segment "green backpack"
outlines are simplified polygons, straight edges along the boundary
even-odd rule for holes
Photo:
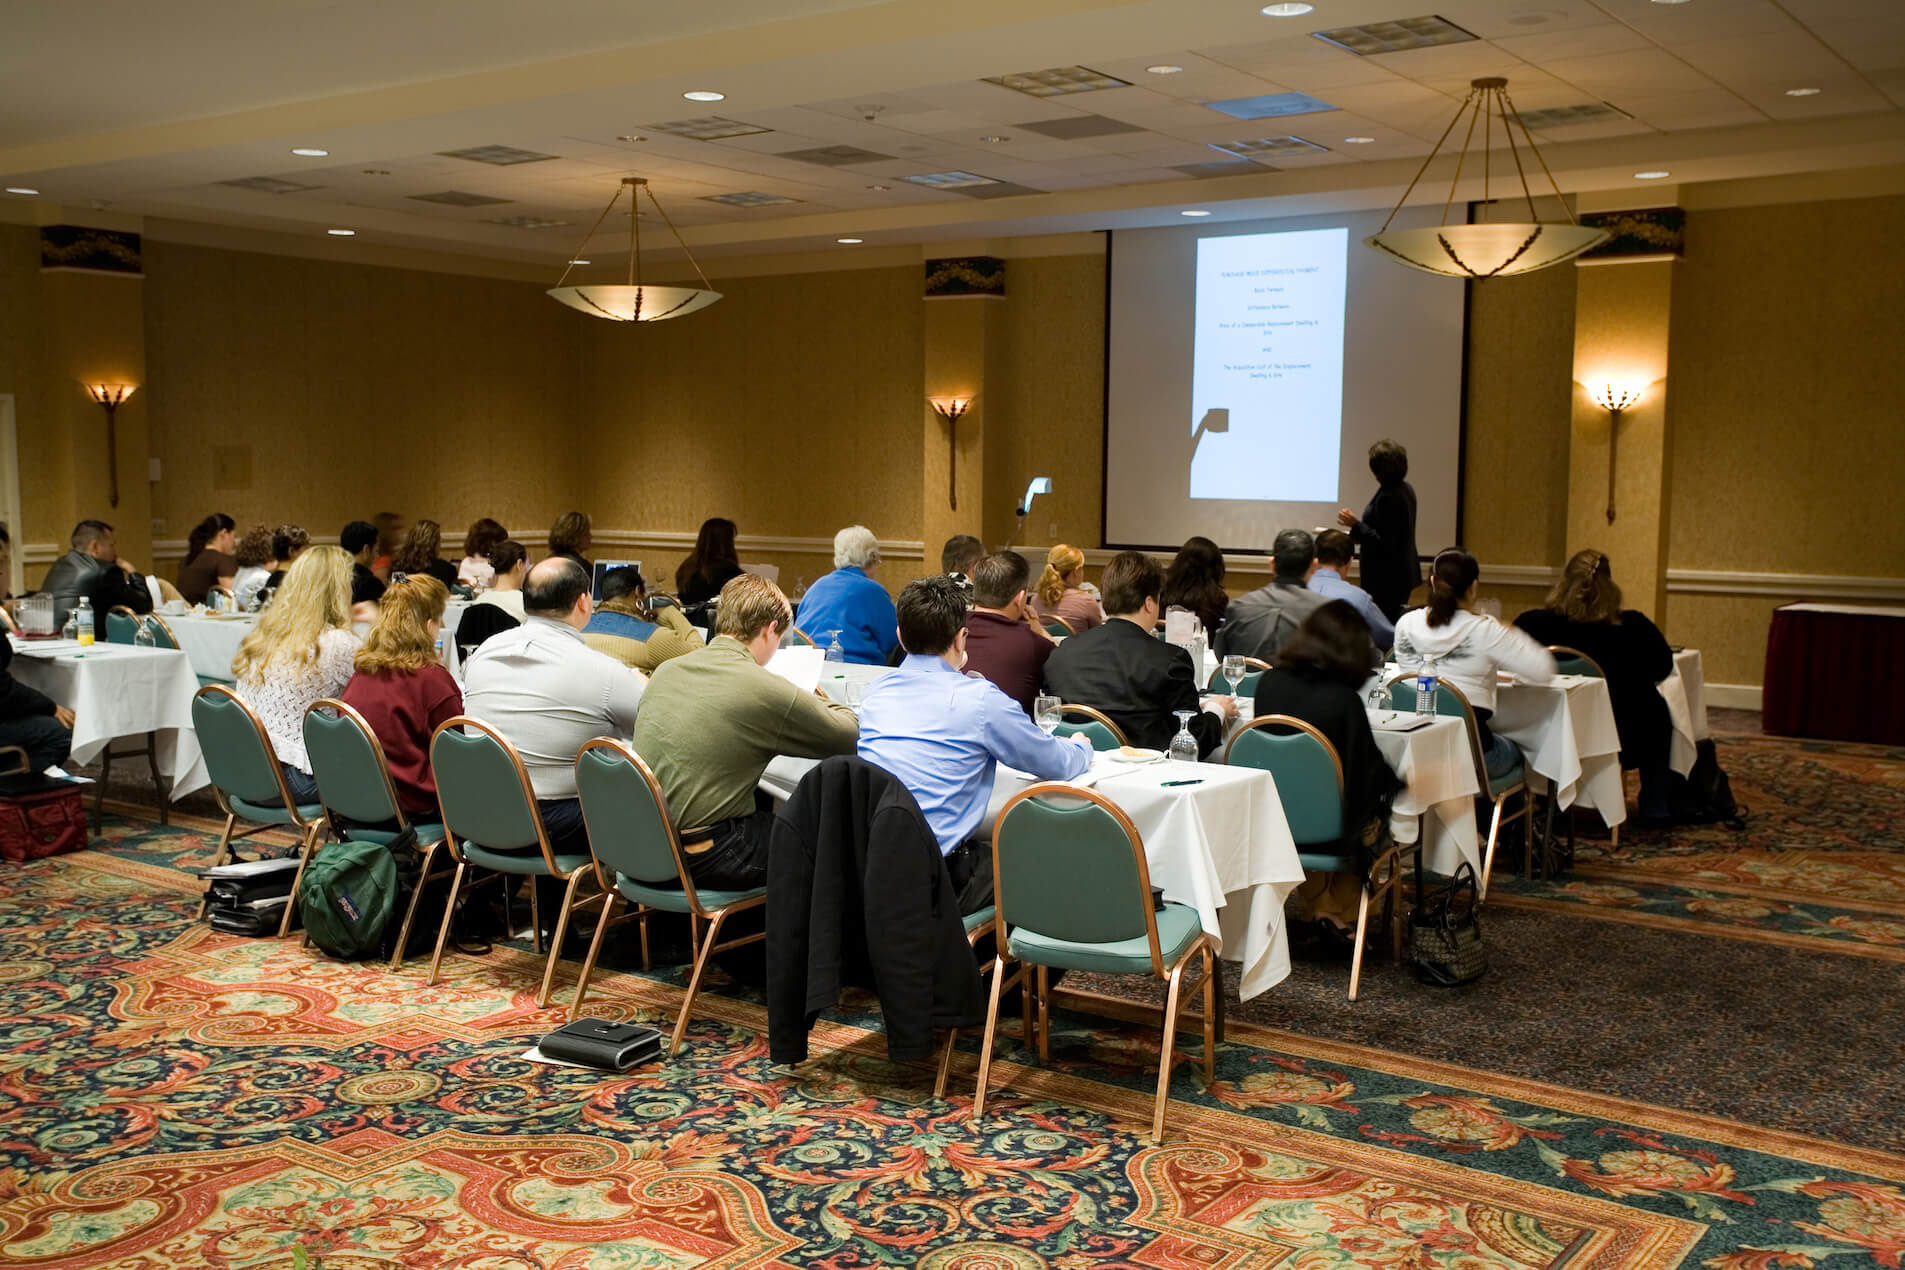
[[[326,954],[343,959],[356,959],[379,953],[387,926],[398,904],[399,874],[389,848],[379,843],[347,841],[322,847],[313,857],[300,884],[299,905],[303,923],[313,943]]]

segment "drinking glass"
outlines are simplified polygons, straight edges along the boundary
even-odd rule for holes
[[[1223,658],[1221,671],[1233,694],[1237,692],[1242,678],[1246,672],[1247,664],[1243,654],[1228,654]]]
[[[839,639],[841,631],[836,629],[822,633],[830,639],[825,651],[824,660],[828,662],[839,663],[844,663],[846,659],[844,649]]]
[[[857,713],[862,703],[866,685],[861,681],[854,679],[846,679],[844,683],[844,689],[845,703]]]
[[[1170,759],[1194,762],[1198,760],[1198,745],[1188,726],[1190,721],[1198,712],[1190,710],[1178,710],[1174,712],[1180,724],[1179,730],[1171,739],[1168,750]]]
[[[1062,721],[1062,699],[1055,695],[1041,695],[1035,698],[1034,720],[1037,726],[1048,735],[1053,734]]]
[[[150,648],[156,647],[156,642],[150,625],[144,619],[139,619],[134,636],[134,644],[139,647]]]

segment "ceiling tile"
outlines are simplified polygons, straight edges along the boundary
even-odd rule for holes
[[[1597,25],[1576,27],[1561,31],[1513,36],[1492,41],[1496,46],[1527,61],[1538,64],[1554,59],[1622,52],[1653,47],[1652,42],[1630,26],[1617,23],[1602,23]]]
[[[1701,91],[1715,88],[1714,82],[1665,50],[1649,49],[1548,61],[1543,68],[1550,74],[1598,97],[1620,103],[1612,94],[1626,88],[1660,94]]]
[[[1622,107],[1639,120],[1664,131],[1677,131],[1765,122],[1766,116],[1736,95],[1724,90],[1711,90],[1704,92],[1663,96],[1636,96],[1623,98]]]
[[[1852,66],[1862,70],[1891,70],[1905,68],[1905,6],[1892,13],[1863,23],[1831,23],[1812,27],[1812,33]]]

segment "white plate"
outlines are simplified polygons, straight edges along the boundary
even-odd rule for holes
[[[1105,751],[1108,759],[1115,762],[1128,763],[1147,763],[1159,761],[1166,757],[1164,753],[1156,750],[1137,748],[1131,753],[1127,754],[1122,750]]]

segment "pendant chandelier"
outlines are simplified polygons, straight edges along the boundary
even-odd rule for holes
[[[571,259],[556,287],[546,293],[564,304],[589,315],[622,322],[657,321],[685,315],[709,306],[723,297],[713,289],[680,234],[655,197],[645,178],[625,177]],[[612,210],[625,188],[630,193],[628,279],[626,284],[564,286],[577,263],[583,263],[587,244]],[[638,198],[644,193],[683,251],[701,282],[701,287],[645,285],[641,280]]]
[[[1580,226],[1561,194],[1547,166],[1508,97],[1504,77],[1474,78],[1468,95],[1378,233],[1364,240],[1366,244],[1413,268],[1444,276],[1480,279],[1526,273],[1567,261],[1608,239],[1606,230]],[[1484,135],[1480,156],[1483,184],[1480,216],[1491,214],[1492,135],[1497,123],[1507,139],[1528,217],[1525,221],[1447,223],[1478,123]],[[1468,123],[1440,226],[1390,230],[1391,224],[1465,115]],[[1530,155],[1537,162],[1565,219],[1542,221],[1538,216],[1514,132],[1518,126]]]

